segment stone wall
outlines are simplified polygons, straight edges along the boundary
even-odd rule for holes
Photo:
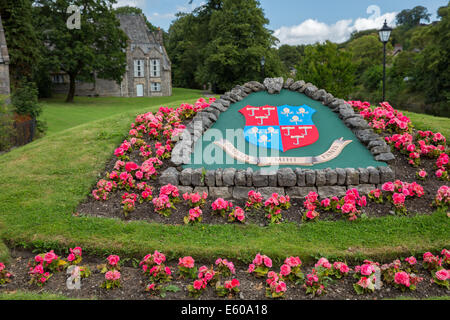
[[[191,190],[206,191],[213,197],[233,198],[238,199],[247,198],[248,191],[257,189],[264,196],[269,196],[274,192],[281,194],[286,194],[293,198],[302,198],[312,191],[318,192],[321,197],[337,196],[344,195],[347,189],[356,187],[361,193],[366,193],[384,183],[395,179],[395,174],[389,166],[360,168],[312,169],[301,169],[281,168],[275,172],[270,173],[258,171],[253,171],[250,167],[246,170],[238,170],[231,168],[211,170],[184,168],[181,165],[190,163],[190,156],[196,142],[231,104],[243,99],[251,93],[265,90],[272,94],[279,93],[283,88],[302,93],[313,99],[321,102],[339,115],[343,122],[370,151],[376,160],[388,163],[395,159],[389,147],[381,137],[373,131],[365,120],[359,115],[354,113],[353,108],[343,100],[335,98],[324,90],[303,81],[295,82],[291,79],[275,78],[266,78],[263,84],[255,81],[247,83],[242,86],[237,86],[223,95],[209,107],[198,113],[187,126],[186,130],[182,133],[172,151],[171,161],[174,165],[163,172],[158,181],[163,185],[169,183],[180,186],[183,192]]]
[[[10,93],[10,89],[9,70],[9,65],[7,64],[0,64],[0,94],[5,95],[9,95]]]

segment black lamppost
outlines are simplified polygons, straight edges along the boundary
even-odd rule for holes
[[[384,55],[383,60],[383,103],[385,100],[385,90],[386,70],[386,45],[389,40],[392,29],[387,25],[387,21],[385,20],[383,27],[379,31],[379,35],[380,39],[383,44],[383,51]]]
[[[263,55],[260,62],[261,63],[261,67],[262,79],[264,82],[265,74],[264,70],[265,62],[265,58]]]

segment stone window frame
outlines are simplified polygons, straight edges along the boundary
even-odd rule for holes
[[[157,58],[150,58],[149,61],[150,77],[153,78],[160,78],[161,76],[161,59]],[[156,65],[158,68],[155,72],[154,68]],[[159,62],[156,64],[152,63],[155,61]]]
[[[281,78],[266,78],[263,83],[253,81],[237,86],[224,94],[207,108],[197,113],[181,135],[173,138],[176,143],[172,151],[171,161],[173,165],[162,173],[159,180],[162,185],[169,183],[180,186],[183,192],[196,191],[207,191],[213,196],[219,196],[240,199],[245,199],[249,190],[256,189],[266,196],[270,196],[272,191],[289,195],[294,198],[302,198],[310,191],[318,192],[321,197],[336,196],[344,195],[346,190],[354,187],[364,194],[384,183],[395,179],[395,173],[389,165],[395,158],[389,147],[381,136],[374,132],[365,119],[360,115],[355,113],[353,109],[345,100],[337,98],[324,90],[302,80],[296,81],[290,78],[285,81]],[[227,111],[231,104],[238,102],[254,92],[266,91],[270,94],[278,94],[282,89],[303,93],[310,98],[320,102],[335,112],[344,123],[371,153],[377,161],[386,162],[387,166],[359,168],[313,169],[293,168],[280,168],[271,174],[263,173],[259,170],[255,171],[249,167],[245,170],[238,170],[231,168],[213,170],[183,168],[182,164],[189,164],[195,143],[217,120],[222,112]]]
[[[133,60],[134,68],[134,78],[145,78],[145,59],[135,59]],[[139,70],[137,70],[138,67],[142,68]],[[139,75],[139,71],[141,74],[143,75]]]

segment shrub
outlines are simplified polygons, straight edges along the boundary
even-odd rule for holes
[[[12,140],[16,132],[13,126],[14,121],[14,117],[11,106],[7,105],[0,95],[0,151],[7,150],[11,147]]]

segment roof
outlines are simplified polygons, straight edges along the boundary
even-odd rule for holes
[[[129,14],[118,14],[117,17],[120,22],[120,28],[125,32],[129,39],[131,43],[130,45],[132,50],[139,48],[146,54],[153,48],[162,54],[164,58],[163,61],[163,68],[166,70],[170,70],[170,62],[162,42],[158,40],[158,36],[154,32],[150,32],[148,28],[145,20],[143,15]]]
[[[9,57],[7,48],[5,35],[2,23],[1,16],[0,17],[0,64],[9,64]]]

